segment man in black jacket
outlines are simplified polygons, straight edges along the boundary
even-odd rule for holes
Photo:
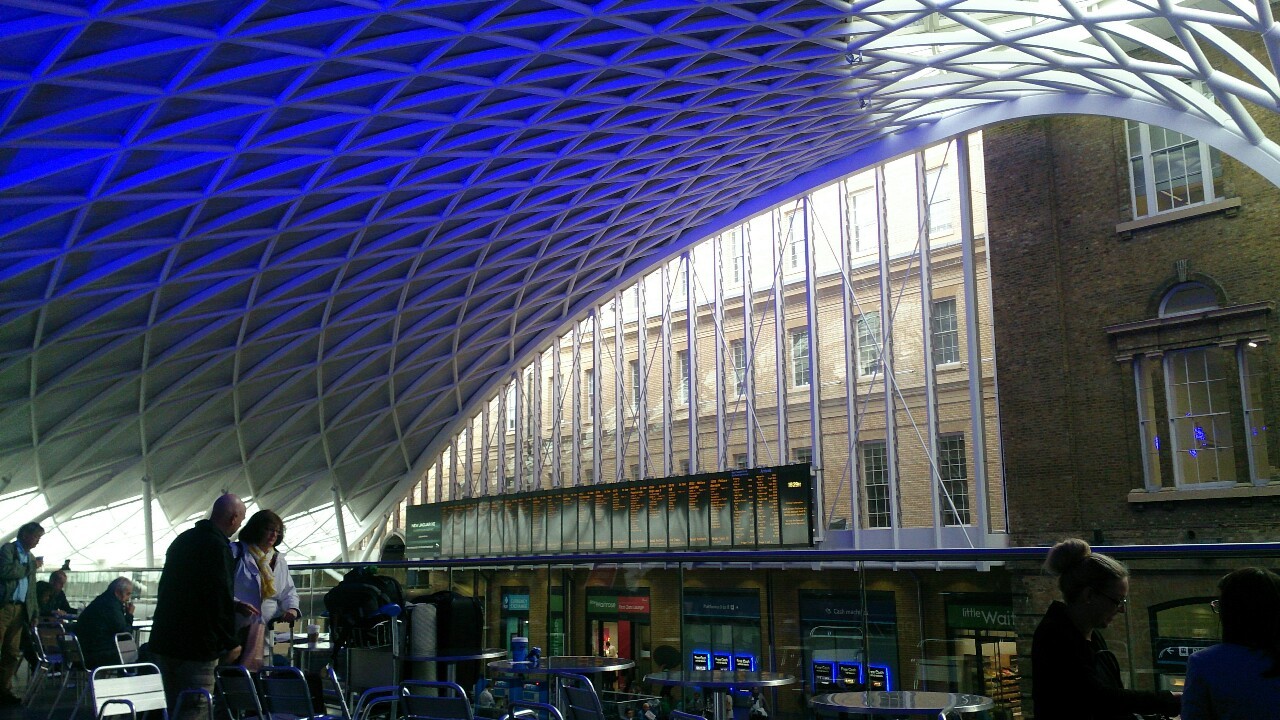
[[[159,584],[149,647],[159,657],[168,701],[172,712],[180,691],[189,688],[203,688],[211,692],[214,685],[213,670],[219,662],[230,663],[239,656],[240,648],[235,633],[234,613],[256,614],[256,609],[247,603],[236,601],[233,596],[233,560],[228,540],[239,528],[245,517],[245,506],[235,494],[223,494],[215,502],[209,519],[200,521],[192,528],[180,534],[169,547]],[[197,718],[205,714],[201,703],[189,699],[183,703],[182,718]]]
[[[116,634],[131,631],[134,606],[131,600],[134,585],[128,578],[118,577],[109,584],[108,588],[91,602],[80,615],[76,624],[76,632],[86,664],[91,668],[118,663],[119,657],[115,641]]]

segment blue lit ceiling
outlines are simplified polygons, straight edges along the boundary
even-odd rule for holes
[[[614,286],[709,232],[837,174],[1004,117],[1060,112],[1101,112],[1166,122],[1210,140],[1276,180],[1280,154],[1244,108],[1274,112],[1280,93],[1273,70],[1280,42],[1267,4],[1242,2],[784,1],[490,0],[479,1],[0,1],[0,475],[10,478],[4,493],[36,489],[55,520],[141,493],[141,477],[150,478],[166,517],[178,520],[204,508],[216,487],[237,490],[287,514],[329,503],[335,486],[364,533],[418,475],[454,417],[539,340]]]

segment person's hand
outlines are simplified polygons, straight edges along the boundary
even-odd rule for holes
[[[297,608],[292,608],[285,611],[281,619],[287,623],[292,624],[300,618],[300,613]]]
[[[125,606],[125,612],[129,615],[133,615],[135,610],[135,606],[133,602],[128,602]]]
[[[38,556],[34,558],[35,564],[36,569],[38,570],[42,569],[44,560],[43,556]]]
[[[240,658],[242,649],[241,646],[235,646],[224,654],[220,660],[220,664],[225,665],[233,664]]]
[[[258,608],[255,607],[251,604],[244,601],[236,600],[235,603],[236,612],[241,615],[246,616],[259,616],[260,612]]]

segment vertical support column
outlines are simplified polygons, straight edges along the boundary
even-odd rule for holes
[[[591,406],[588,410],[592,425],[592,465],[591,484],[601,483],[603,450],[602,445],[603,437],[602,399],[604,390],[602,384],[602,338],[601,307],[597,306],[591,311],[592,327],[592,385],[594,389],[591,400]],[[578,484],[582,484],[580,475],[574,481]]]
[[[529,484],[521,489],[541,489],[543,469],[542,459],[543,437],[541,398],[543,381],[543,353],[539,352],[533,358],[532,369],[530,379],[529,436],[531,463]]]
[[[551,373],[552,387],[551,450],[552,454],[551,469],[551,486],[558,489],[562,484],[562,451],[561,442],[563,418],[563,403],[565,396],[561,370],[561,337],[556,337],[551,348],[552,369]],[[578,327],[581,321],[574,320],[572,335],[576,341]],[[580,385],[574,382],[575,394],[575,412],[577,396],[580,392]],[[575,423],[573,437],[576,443],[577,435],[577,428]],[[577,349],[576,344],[573,350],[576,367]]]
[[[840,216],[840,265],[842,297],[842,314],[846,385],[847,451],[847,463],[850,518],[854,549],[860,549],[861,517],[859,482],[859,446],[861,417],[858,412],[858,366],[855,340],[857,336],[855,307],[857,302],[853,289],[852,266],[852,244],[849,232],[848,188],[845,180],[838,184],[838,204]]]
[[[969,143],[968,134],[956,138],[958,187],[961,233],[962,262],[965,314],[965,335],[967,347],[968,376],[973,460],[975,488],[976,523],[981,545],[985,547],[990,525],[989,517],[985,420],[983,393],[981,338],[977,310],[979,303],[976,273]]]
[[[915,170],[917,194],[919,285],[919,292],[921,308],[922,346],[926,418],[926,453],[930,475],[931,501],[934,541],[934,548],[941,547],[942,503],[950,503],[954,511],[954,503],[943,485],[938,464],[938,421],[936,383],[933,359],[932,313],[932,279],[930,235],[930,212],[929,203],[931,192],[936,192],[937,183],[941,182],[941,168],[934,188],[929,188],[924,152],[919,150],[915,154]]]
[[[451,487],[455,493],[462,497],[471,497],[470,478],[466,478],[465,482],[460,480],[459,475],[459,463],[458,442],[459,436],[456,434],[451,437],[449,451],[450,458],[449,465],[449,479]]]
[[[469,489],[469,495],[474,498],[477,494],[476,490],[479,481],[474,472],[474,463],[475,447],[474,438],[475,434],[474,425],[474,418],[469,418],[465,430],[465,456],[464,461],[466,481]]]
[[[498,441],[497,454],[497,467],[496,490],[498,495],[505,491],[506,481],[506,464],[507,420],[508,413],[507,406],[509,401],[513,403],[514,398],[508,396],[513,396],[515,391],[512,386],[504,386],[500,396],[498,411],[499,416],[496,424]]]
[[[660,299],[659,328],[661,359],[661,367],[659,373],[661,377],[662,405],[661,423],[662,427],[662,477],[669,477],[673,476],[672,467],[673,452],[672,441],[672,418],[674,407],[672,396],[672,381],[673,373],[678,379],[680,368],[674,368],[672,360],[671,315],[671,301],[672,286],[670,280],[670,262],[664,262],[660,269],[660,279],[662,290]]]
[[[821,409],[821,388],[820,337],[818,328],[816,286],[816,257],[810,237],[810,196],[805,196],[802,201],[803,223],[803,243],[805,266],[805,305],[809,351],[808,368],[810,381],[809,385],[811,438],[811,466],[814,477],[814,513],[819,521],[815,539],[819,541],[825,539],[828,525],[825,510],[825,499],[823,451],[822,443],[823,439]]]
[[[570,457],[571,467],[569,485],[576,486],[582,484],[582,392],[581,343],[581,322],[574,322],[571,334],[571,365],[569,386],[573,395],[571,410],[572,436]],[[589,316],[594,318],[596,312],[593,308]],[[593,453],[597,452],[596,443],[593,443]],[[599,392],[599,384],[591,386]],[[597,342],[593,332],[593,345]],[[562,479],[558,486],[565,485]],[[598,426],[598,418],[593,426]]]
[[[153,491],[151,479],[145,474],[142,478],[143,490],[143,516],[145,551],[145,560],[148,568],[155,567],[153,512],[152,508],[153,500]]]
[[[636,404],[636,427],[638,470],[638,480],[649,476],[648,457],[647,396],[648,363],[647,356],[647,307],[645,287],[648,277],[641,277],[637,285],[637,361],[639,370],[637,386],[638,400]]]
[[[789,461],[788,425],[787,410],[788,388],[788,366],[787,357],[788,347],[786,335],[784,263],[785,241],[788,229],[781,227],[782,215],[780,211],[775,210],[772,214],[774,231],[773,253],[773,306],[775,341],[775,373],[776,385],[775,392],[777,408],[776,415],[777,455],[772,462],[782,464]]]
[[[525,435],[526,431],[524,419],[525,390],[524,383],[524,372],[518,370],[514,376],[514,393],[513,402],[514,406],[513,469],[514,482],[513,491],[518,492],[525,489]]]
[[[694,271],[690,250],[681,254],[684,267],[686,306],[686,341],[689,383],[688,394],[689,471],[693,475],[699,472],[699,435],[698,430],[700,412],[697,340],[698,310],[695,288]]]
[[[479,483],[480,492],[474,494],[481,496],[489,495],[492,482],[490,459],[492,426],[490,409],[491,403],[485,402],[482,407],[481,420],[482,431],[481,444],[481,469]]]
[[[755,339],[753,311],[753,268],[751,260],[752,243],[748,224],[744,224],[740,233],[743,253],[742,282],[743,325],[744,329],[744,351],[747,357],[746,366],[746,386],[744,394],[744,410],[746,435],[747,465],[752,468],[757,467],[757,441],[760,431],[755,405],[756,398],[754,377],[755,363]],[[773,224],[770,220],[770,242],[773,243]]]
[[[713,243],[712,281],[713,287],[713,296],[711,304],[711,311],[714,330],[714,369],[715,373],[714,404],[716,441],[716,459],[714,469],[722,472],[728,468],[727,454],[726,399],[725,353],[726,339],[724,328],[723,234],[716,237]]]
[[[615,331],[614,338],[615,354],[615,467],[614,482],[622,481],[624,465],[624,423],[626,408],[631,404],[626,396],[624,378],[628,363],[624,354],[624,334],[623,305],[622,292],[617,291],[614,298],[614,313]]]
[[[886,477],[889,493],[893,547],[898,549],[901,519],[898,482],[898,458],[896,436],[896,403],[894,395],[895,383],[893,372],[892,322],[890,312],[892,308],[890,255],[887,209],[887,202],[884,169],[882,164],[875,169],[876,197],[878,219],[878,258],[880,302],[880,359],[883,387],[886,452]]]
[[[348,562],[350,558],[349,548],[345,526],[345,521],[342,510],[343,506],[340,491],[336,483],[331,487],[333,507],[335,514],[336,527],[339,541],[341,558],[343,562]]]
[[[434,467],[435,471],[435,479],[436,495],[435,502],[440,502],[445,500],[443,481],[443,451],[437,457]],[[451,492],[448,499],[455,499]]]

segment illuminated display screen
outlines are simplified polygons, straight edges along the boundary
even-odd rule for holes
[[[559,489],[413,506],[408,507],[406,550],[410,558],[509,556],[548,553],[579,553],[687,549],[698,550],[812,546],[812,483],[808,464],[802,464],[681,477]]]

